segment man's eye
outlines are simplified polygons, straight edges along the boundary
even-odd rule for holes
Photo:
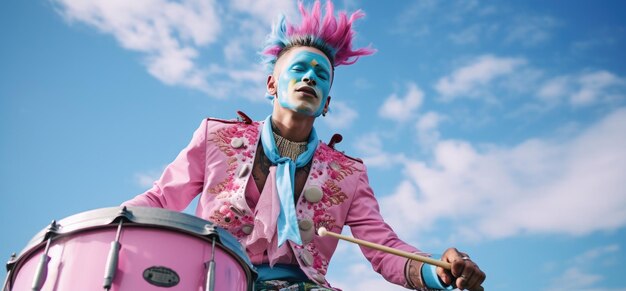
[[[304,71],[304,67],[300,66],[294,66],[293,65],[292,70],[299,72]]]
[[[323,71],[319,71],[318,74],[319,77],[324,80],[328,80],[329,79],[329,75],[325,72]]]

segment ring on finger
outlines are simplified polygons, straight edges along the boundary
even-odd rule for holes
[[[470,260],[470,257],[468,256],[464,256],[460,258],[465,261]]]
[[[456,282],[461,286],[457,286],[460,287],[467,288],[472,285],[473,285],[477,278],[473,275],[476,275],[474,271],[470,269],[466,270],[464,270],[462,274],[459,277],[459,279],[463,279],[459,282]],[[461,289],[463,288],[458,288]]]

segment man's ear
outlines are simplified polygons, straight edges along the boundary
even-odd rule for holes
[[[277,91],[277,87],[276,80],[273,75],[269,75],[267,79],[266,89],[268,94],[274,96],[276,96]]]
[[[324,115],[325,114],[327,114],[329,109],[329,105],[331,100],[331,96],[329,96],[331,95],[327,96],[327,100],[323,110]]]

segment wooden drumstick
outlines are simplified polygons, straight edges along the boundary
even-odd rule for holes
[[[429,264],[436,266],[441,267],[447,270],[451,270],[451,264],[443,261],[434,259],[427,257],[392,248],[386,246],[355,238],[348,236],[343,235],[328,231],[325,227],[320,227],[318,230],[318,236],[329,236],[361,245],[370,248],[385,252],[407,258],[413,260]]]
[[[419,255],[396,249],[382,245],[363,240],[362,240],[328,231],[325,227],[320,227],[318,230],[318,235],[323,236],[327,235],[338,239],[345,240],[351,242],[370,248],[393,254],[413,260],[441,267],[447,270],[451,270],[451,265],[446,262]]]

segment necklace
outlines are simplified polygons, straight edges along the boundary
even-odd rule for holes
[[[294,161],[296,161],[297,157],[301,154],[307,150],[307,146],[308,142],[295,142],[288,140],[274,132],[273,131],[273,135],[276,143],[276,146],[281,156],[288,157]]]

